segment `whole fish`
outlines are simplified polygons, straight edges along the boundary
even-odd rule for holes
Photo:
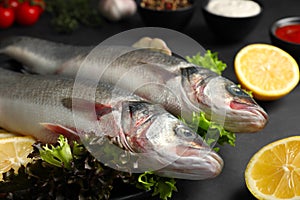
[[[0,68],[0,126],[10,131],[26,135],[30,135],[41,141],[49,143],[56,141],[60,133],[71,139],[80,140],[94,156],[102,162],[117,169],[132,172],[139,172],[147,170],[153,170],[160,175],[177,178],[197,180],[216,177],[221,171],[223,166],[223,160],[203,141],[201,137],[183,123],[160,106],[151,104],[139,97],[111,85],[102,83],[98,84],[88,81],[81,80],[76,82],[71,78],[56,76],[49,76],[26,74],[14,72]]]
[[[192,114],[203,111],[209,119],[223,125],[228,130],[234,132],[256,132],[264,128],[268,119],[267,113],[247,94],[235,84],[231,81],[207,69],[189,63],[182,59],[146,49],[136,49],[128,47],[106,46],[99,46],[95,48],[90,47],[65,45],[35,38],[21,37],[11,37],[0,44],[0,53],[4,53],[25,64],[32,72],[44,74],[60,74],[75,77],[83,77],[98,80],[112,84],[130,91],[154,103],[160,104],[167,110],[176,116],[180,116],[187,121],[192,121]]]

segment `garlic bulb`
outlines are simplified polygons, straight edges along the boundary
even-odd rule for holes
[[[137,8],[134,0],[100,0],[99,5],[99,9],[103,16],[112,21],[117,21],[125,17],[133,15],[136,11]]]

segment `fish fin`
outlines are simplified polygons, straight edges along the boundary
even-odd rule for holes
[[[40,123],[40,125],[41,125],[48,130],[49,130],[54,133],[62,135],[71,140],[79,141],[79,136],[75,129],[71,128],[68,128],[62,125],[53,123]]]
[[[98,120],[102,117],[100,116],[103,116],[112,112],[112,107],[108,105],[101,104],[97,104],[95,105],[96,111],[96,112]]]
[[[112,112],[112,106],[107,104],[103,104],[83,99],[77,98],[66,98],[62,100],[62,102],[63,106],[69,109],[74,109],[78,111],[82,111],[85,112],[89,110],[86,108],[91,108],[91,106],[93,106],[95,107],[96,115],[98,120],[103,116]]]
[[[64,107],[69,109],[72,110],[72,98],[65,98],[61,100],[62,103]]]

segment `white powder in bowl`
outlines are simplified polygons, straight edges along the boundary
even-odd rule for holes
[[[229,17],[247,17],[256,15],[260,13],[261,12],[261,8],[259,4],[253,1],[249,0],[210,0],[206,8],[208,11],[214,14]]]

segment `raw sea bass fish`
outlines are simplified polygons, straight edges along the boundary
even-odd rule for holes
[[[241,132],[256,132],[264,128],[267,122],[268,117],[266,112],[247,94],[231,81],[207,69],[189,63],[182,59],[173,56],[169,56],[162,53],[146,49],[136,49],[128,47],[106,46],[99,46],[96,48],[80,46],[72,46],[48,41],[35,38],[21,37],[13,37],[3,41],[0,45],[0,53],[6,54],[26,65],[32,72],[44,74],[61,74],[75,77],[80,68],[81,72],[80,75],[91,78],[98,74],[97,78],[101,81],[110,83],[116,85],[132,92],[154,103],[160,104],[167,110],[176,116],[180,116],[187,121],[191,121],[192,114],[203,111],[208,118],[224,126],[227,130],[238,133]]]
[[[81,90],[74,95],[74,79],[65,77],[25,74],[14,72],[0,68],[0,126],[8,130],[25,135],[30,135],[41,141],[49,143],[56,141],[58,134],[63,134],[69,138],[80,139],[97,159],[108,162],[117,164],[116,169],[121,169],[126,155],[130,155],[137,160],[131,163],[136,165],[125,171],[137,172],[155,169],[157,174],[177,178],[198,180],[216,177],[222,171],[223,161],[202,139],[198,134],[194,132],[179,120],[164,109],[159,105],[153,105],[146,102],[141,98],[107,84],[89,84],[88,80],[75,84]],[[115,148],[120,151],[120,158],[112,161],[105,159],[116,155]],[[94,96],[89,92],[94,85],[96,92]],[[104,155],[112,151],[114,155]],[[88,112],[89,106],[93,112]],[[127,164],[131,162],[129,157]]]

